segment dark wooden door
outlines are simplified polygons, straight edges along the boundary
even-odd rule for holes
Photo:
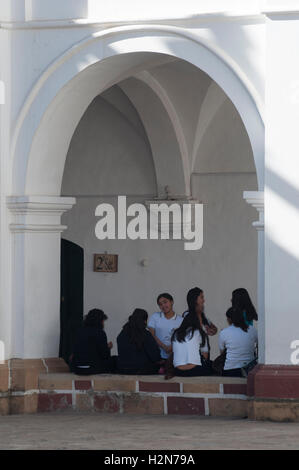
[[[78,328],[82,325],[83,313],[84,263],[84,252],[82,248],[76,244],[63,238],[61,241],[61,297],[60,320],[61,327],[60,336],[60,345],[59,356],[63,358],[67,363],[72,352],[75,339]]]

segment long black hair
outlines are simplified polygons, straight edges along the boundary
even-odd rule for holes
[[[198,296],[203,292],[200,288],[193,288],[188,292],[187,296],[188,310],[188,314],[185,315],[183,320],[179,328],[175,330],[172,336],[172,340],[177,340],[175,341],[181,342],[185,341],[186,336],[191,332],[191,338],[193,337],[194,331],[199,330],[202,340],[201,347],[205,347],[207,336],[202,327],[196,312],[196,305]]]
[[[246,323],[242,310],[232,307],[227,310],[226,315],[227,317],[235,327],[239,327],[240,328],[245,332],[247,332],[249,327]]]
[[[127,323],[124,325],[123,329],[129,337],[130,342],[136,345],[139,350],[141,350],[143,346],[147,332],[146,327],[148,317],[148,313],[144,310],[139,308],[136,308],[133,313],[129,318]]]
[[[91,309],[85,317],[83,323],[84,327],[92,327],[100,329],[103,329],[103,321],[107,320],[107,316],[102,310],[98,309]]]
[[[189,311],[190,313],[190,305],[193,306],[194,304],[194,309],[196,309],[196,301],[199,295],[200,296],[203,292],[203,290],[202,289],[198,287],[194,287],[188,291],[187,298],[187,302]],[[202,317],[202,321],[203,325],[209,325],[209,323],[204,312],[201,313]]]
[[[258,316],[255,308],[251,300],[247,290],[244,288],[238,288],[233,291],[232,296],[232,307],[237,310],[242,312],[242,316],[244,311],[246,312],[246,319],[249,321],[258,320]]]

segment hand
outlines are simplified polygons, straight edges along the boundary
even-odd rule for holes
[[[113,348],[113,343],[111,342],[108,343],[108,348],[111,349]]]
[[[206,329],[207,335],[212,336],[214,336],[217,332],[218,330],[216,326],[212,324],[210,326],[206,325]]]
[[[166,353],[170,354],[172,351],[172,346],[171,345],[167,346],[165,345],[164,349]]]

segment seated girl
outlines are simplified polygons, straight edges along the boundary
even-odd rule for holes
[[[258,321],[258,316],[255,308],[251,300],[247,290],[244,288],[237,288],[232,293],[232,297],[231,301],[232,303],[232,307],[243,312],[244,319],[246,324],[253,326],[253,320]]]
[[[207,336],[203,328],[195,311],[189,309],[189,313],[185,317],[180,327],[173,333],[172,340],[173,355],[174,375],[190,377],[195,376],[202,376],[211,375],[212,369],[203,363],[203,358],[207,359],[209,351],[207,340]]]
[[[182,317],[176,314],[173,309],[173,297],[167,293],[163,293],[158,296],[157,301],[160,311],[153,314],[150,319],[148,325],[149,330],[152,334],[158,345],[160,349],[161,358],[166,360],[172,351],[171,340],[172,335],[175,329],[179,327],[182,321]]]
[[[148,315],[146,311],[142,309],[135,309],[133,313],[129,318],[128,322],[124,326],[117,338],[118,354],[118,372],[124,374],[139,374],[144,375],[157,374],[160,367],[160,350],[155,340],[152,335],[147,329],[147,323]]]
[[[207,343],[209,351],[208,356],[208,361],[210,357],[210,347],[209,336],[214,336],[218,330],[216,326],[209,320],[205,314],[204,309],[205,303],[205,299],[203,290],[198,287],[193,287],[195,288],[190,289],[187,295],[188,310],[183,313],[183,318],[188,314],[190,309],[194,308],[197,315],[203,330],[208,336],[207,339]]]
[[[230,326],[221,331],[219,337],[219,346],[221,354],[226,349],[226,357],[222,376],[239,377],[243,376],[241,369],[246,366],[255,359],[255,353],[258,341],[257,331],[253,326],[246,323],[242,309],[230,308],[226,314],[228,323]]]
[[[94,309],[89,311],[84,320],[83,327],[78,331],[71,363],[71,371],[79,375],[85,375],[105,373],[114,372],[116,367],[116,360],[111,354],[112,343],[107,343],[107,337],[104,328],[104,323],[107,317],[102,310]]]

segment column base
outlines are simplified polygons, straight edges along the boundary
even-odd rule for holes
[[[247,393],[249,400],[248,407],[249,411],[248,416],[250,419],[261,420],[267,420],[283,422],[299,421],[299,367],[288,365],[268,365],[258,364],[248,376]]]

